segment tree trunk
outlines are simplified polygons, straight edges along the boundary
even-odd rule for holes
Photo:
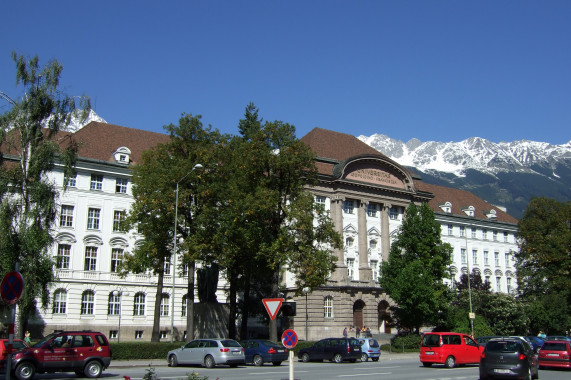
[[[236,275],[234,271],[229,271],[229,307],[228,330],[228,334],[230,339],[236,339],[236,323],[237,305],[236,301],[237,287],[237,280]]]
[[[160,317],[161,319],[160,311],[160,307],[162,299],[163,288],[164,274],[164,270],[160,270],[158,274],[157,290],[156,294],[154,312],[153,325],[151,339],[152,342],[160,342]],[[161,260],[163,265],[160,267],[164,268],[164,258]]]
[[[187,327],[186,342],[190,342],[190,341],[195,339],[194,318],[194,311],[195,289],[195,268],[196,264],[194,260],[189,263],[188,267],[188,271],[187,306]]]
[[[249,297],[251,286],[250,282],[251,276],[249,272],[245,275],[244,284],[244,298],[243,302],[242,315],[240,333],[240,339],[247,339],[248,337],[247,333],[248,329],[249,308],[250,306],[250,295]]]

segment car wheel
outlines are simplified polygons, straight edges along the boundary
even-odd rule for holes
[[[253,358],[253,362],[255,366],[262,366],[264,363],[263,358],[259,355],[255,355]]]
[[[308,362],[310,361],[310,357],[308,353],[304,353],[302,356],[302,361],[304,362]]]
[[[448,356],[446,359],[445,363],[445,367],[448,368],[454,368],[455,364],[455,358],[452,356]]]
[[[426,367],[431,367],[432,365],[432,363],[428,362],[422,362],[423,366]]]
[[[20,380],[28,380],[33,378],[35,373],[35,367],[33,363],[29,362],[23,362],[18,365],[15,370],[15,377]]]
[[[84,373],[86,377],[91,378],[96,378],[100,376],[103,370],[102,365],[99,361],[95,360],[91,360],[93,361],[88,362],[84,368]]]
[[[204,366],[207,368],[214,368],[216,364],[214,359],[211,355],[207,355],[204,359]]]
[[[178,361],[176,355],[172,354],[174,355],[170,355],[168,362],[169,366],[172,367],[177,367],[178,365]]]
[[[532,380],[531,369],[532,368],[528,368],[527,375],[526,373],[525,380]]]
[[[277,362],[272,362],[273,366],[280,366],[282,362],[280,361],[275,361]]]
[[[334,356],[333,361],[336,363],[342,363],[343,359],[341,354],[337,353]]]
[[[367,362],[368,358],[368,355],[366,353],[362,353],[361,357],[361,361],[363,362]]]

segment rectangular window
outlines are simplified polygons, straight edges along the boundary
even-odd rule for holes
[[[326,198],[325,196],[315,196],[315,203],[318,205],[323,206],[321,207],[325,208]]]
[[[482,238],[483,240],[487,240],[488,239],[487,234],[488,231],[485,229],[483,229],[482,232]]]
[[[377,215],[377,205],[374,203],[368,203],[367,206],[367,216],[372,217],[376,217]]]
[[[54,297],[53,312],[55,314],[65,314],[66,312],[66,301],[67,295],[65,291],[61,289],[55,291]]]
[[[494,255],[495,265],[496,267],[500,266],[499,252],[495,252]]]
[[[350,258],[347,258],[347,263],[348,276],[352,281],[354,274],[354,259]]]
[[[484,265],[488,266],[489,264],[489,252],[485,250],[484,253]]]
[[[467,249],[461,248],[461,262],[462,264],[466,264],[467,263],[466,250]]]
[[[85,291],[82,296],[82,300],[80,314],[85,315],[93,315],[94,309],[94,293],[91,291]]]
[[[127,192],[128,180],[123,178],[117,178],[116,181],[116,193],[121,193],[126,194]]]
[[[389,210],[389,219],[392,220],[398,220],[398,217],[399,213],[397,208],[395,207],[390,207]]]
[[[493,231],[492,234],[493,236],[492,237],[493,241],[498,241],[498,235],[497,231]]]
[[[87,271],[96,271],[97,253],[98,248],[96,247],[92,247],[88,246],[85,251],[85,255],[84,270]]]
[[[462,237],[466,236],[465,233],[466,235],[466,231],[464,226],[460,226],[460,236]]]
[[[142,339],[143,339],[143,330],[136,330],[135,333],[135,339],[139,340]]]
[[[354,202],[350,200],[346,201],[343,201],[343,209],[344,213],[349,214],[353,214],[354,208]]]
[[[324,318],[333,318],[333,297],[331,296],[326,296],[324,299]]]
[[[90,190],[102,190],[103,178],[103,176],[101,175],[92,174],[91,177],[90,186]]]
[[[448,227],[448,235],[452,236],[453,234],[453,226],[452,224],[448,224],[447,229]]]
[[[508,242],[508,233],[506,232],[503,233],[504,237],[504,242]]]
[[[168,331],[164,330],[163,330],[161,331],[160,332],[160,339],[163,340],[168,338]]]
[[[110,330],[109,333],[109,339],[114,340],[118,338],[118,330]]]
[[[89,208],[88,210],[88,214],[87,229],[93,229],[97,230],[99,229],[100,219],[100,214],[101,210],[97,208]]]
[[[145,294],[141,293],[137,293],[135,296],[134,301],[134,316],[144,316],[145,314]],[[142,338],[142,333],[141,336]]]
[[[123,249],[119,248],[113,248],[112,250],[111,263],[111,272],[117,273],[120,266],[122,262],[124,253]]]
[[[111,315],[119,315],[120,313],[120,303],[121,301],[120,296],[118,293],[117,295],[113,294],[115,292],[112,292],[109,296],[108,314]]]
[[[497,292],[501,292],[501,277],[496,277],[496,290]]]
[[[63,227],[73,227],[73,218],[74,206],[70,205],[63,205],[61,206],[60,217],[60,226]]]
[[[167,295],[163,295],[161,299],[160,310],[160,316],[168,316],[169,314],[169,303],[170,297]]]
[[[57,269],[69,269],[70,260],[70,256],[71,246],[68,244],[58,244],[58,252],[56,261],[56,265]]]
[[[506,252],[505,255],[505,265],[506,267],[510,267],[510,254]]]
[[[478,252],[477,250],[473,250],[472,253],[473,265],[478,265],[478,257],[477,252]]]
[[[126,215],[125,211],[121,210],[115,210],[114,212],[113,225],[113,232],[124,232],[121,227],[121,223],[125,220],[126,216]]]
[[[77,173],[74,172],[68,179],[67,177],[67,187],[76,187],[77,177]],[[65,175],[64,177],[64,182],[65,180]]]
[[[477,234],[476,236],[477,229],[476,228],[472,228],[471,231],[471,235],[472,239],[476,239]]]
[[[376,260],[371,260],[370,262],[370,266],[372,270],[372,278],[374,282],[378,281],[378,261]]]
[[[164,275],[170,275],[171,273],[171,264],[170,259],[165,259],[164,266]]]
[[[511,278],[508,277],[506,280],[507,284],[507,292],[510,293],[512,292],[512,289]]]

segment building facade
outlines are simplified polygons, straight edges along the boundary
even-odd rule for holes
[[[297,303],[297,315],[288,321],[302,339],[312,339],[340,335],[345,326],[367,326],[375,333],[393,333],[389,309],[392,301],[377,284],[380,262],[388,258],[391,239],[397,232],[409,203],[428,202],[442,227],[442,239],[454,246],[453,269],[457,280],[460,274],[476,269],[493,284],[493,290],[507,292],[513,289],[515,281],[511,252],[517,249],[515,238],[518,222],[502,210],[487,203],[472,194],[445,187],[425,184],[413,173],[352,136],[316,128],[301,139],[316,153],[319,183],[310,189],[318,202],[323,204],[343,237],[344,248],[332,252],[338,259],[338,267],[324,286],[296,298],[292,273],[286,273],[283,284],[285,297]],[[47,310],[42,310],[31,322],[33,334],[46,334],[55,330],[76,329],[102,330],[112,341],[151,340],[157,279],[152,273],[119,275],[117,268],[123,257],[141,242],[142,236],[135,231],[122,232],[118,226],[133,203],[131,192],[131,174],[133,165],[140,163],[142,152],[170,138],[166,135],[97,122],[92,122],[72,135],[80,143],[75,177],[70,179],[64,192],[64,172],[57,166],[50,179],[61,188],[59,203],[60,210],[52,252],[55,258],[58,281],[51,285],[51,301]],[[167,262],[164,292],[161,296],[161,340],[183,340],[186,333],[186,274],[179,276]],[[217,299],[225,303],[225,282],[221,278]],[[195,320],[199,337],[207,321]]]

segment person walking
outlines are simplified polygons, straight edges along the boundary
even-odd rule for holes
[[[30,333],[31,332],[27,331],[25,333],[24,341],[27,345],[31,345]]]
[[[347,338],[347,327],[345,327],[343,331],[343,334],[344,338]]]

